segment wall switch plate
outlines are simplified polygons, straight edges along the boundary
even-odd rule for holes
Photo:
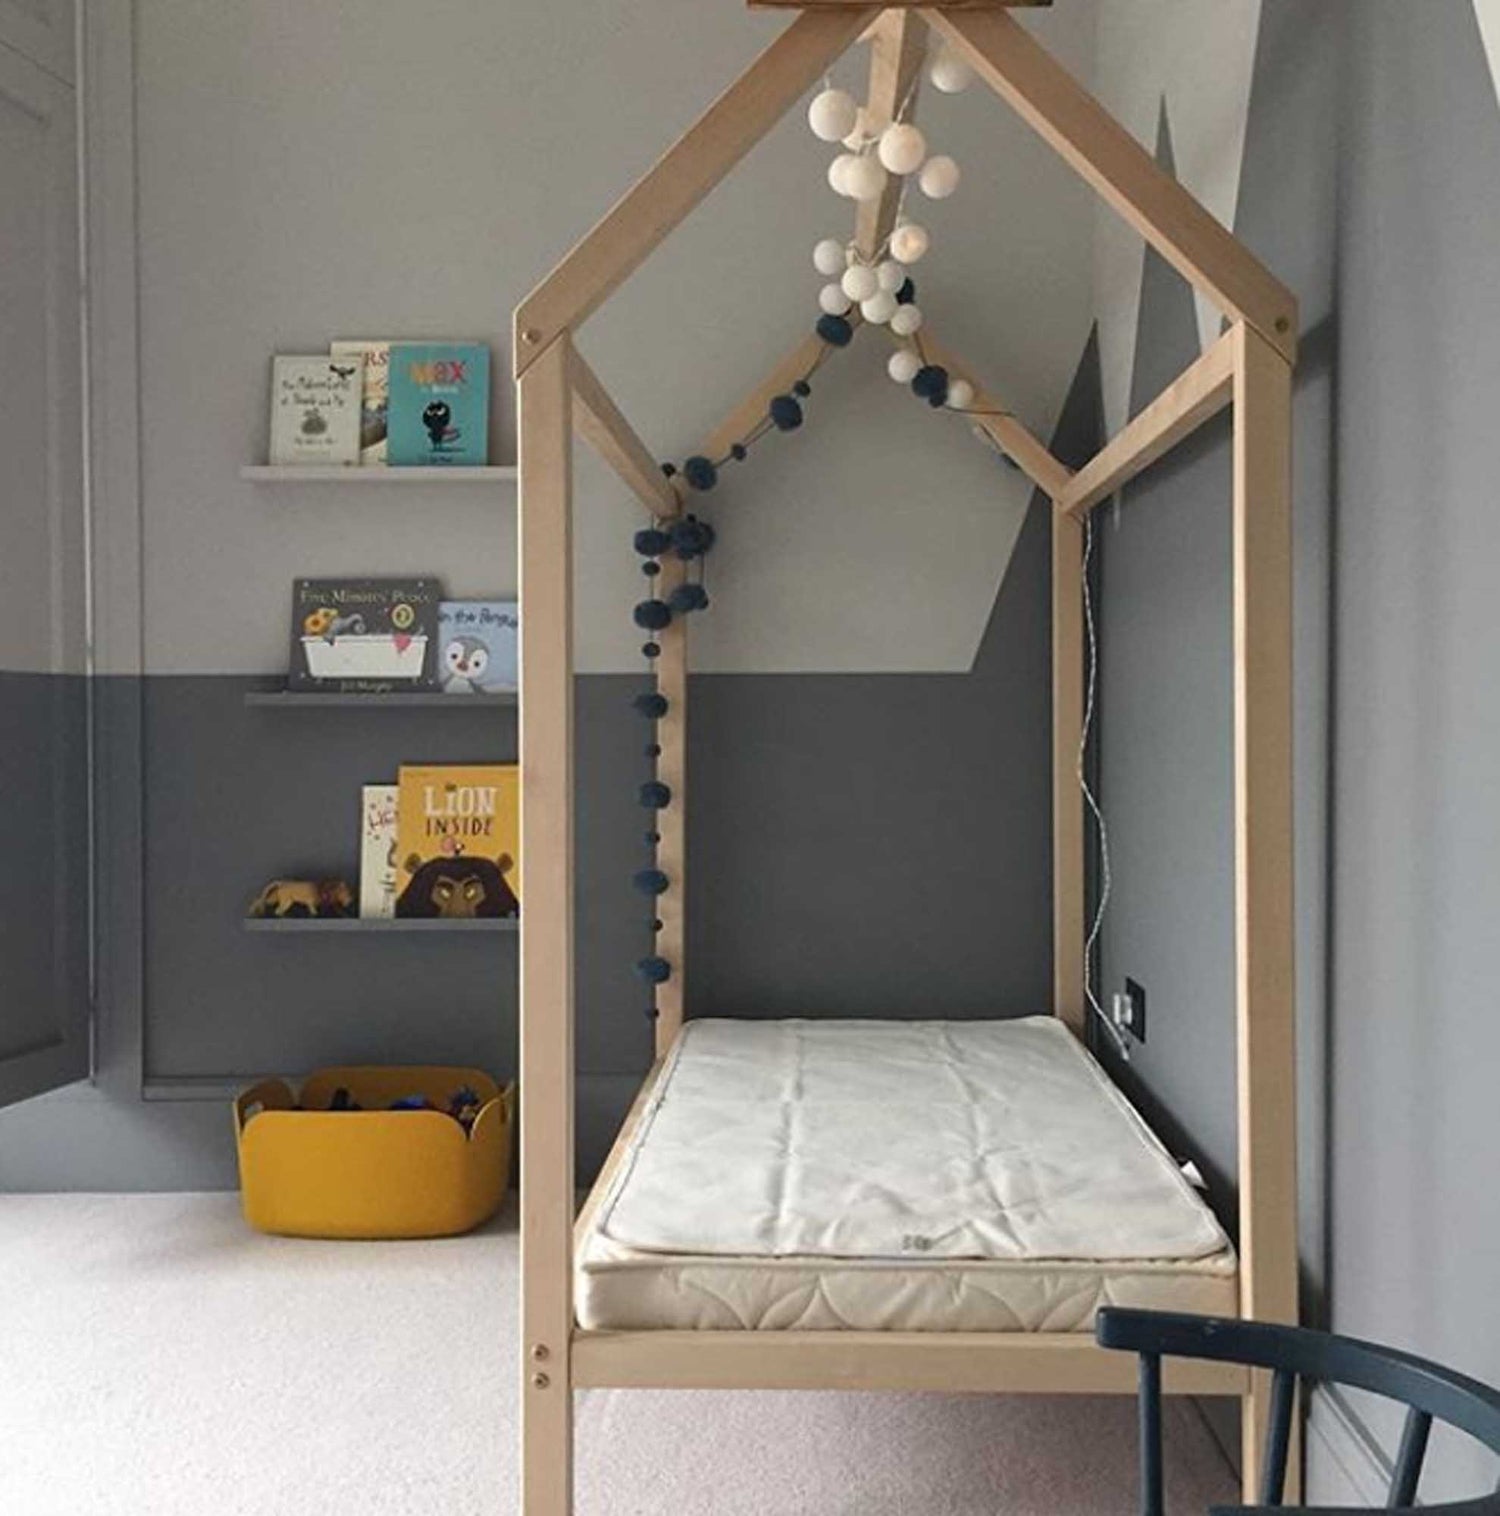
[[[1123,991],[1117,992],[1111,998],[1111,1021],[1118,1031],[1129,1035],[1143,1044],[1146,1038],[1146,994],[1142,985],[1127,977]]]

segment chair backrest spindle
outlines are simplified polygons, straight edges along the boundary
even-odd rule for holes
[[[1414,1406],[1408,1411],[1393,1472],[1386,1505],[1389,1510],[1415,1505],[1415,1499],[1432,1423],[1432,1415]]]
[[[1283,1501],[1293,1419],[1297,1400],[1298,1377],[1293,1371],[1281,1369],[1274,1373],[1264,1455],[1260,1499],[1263,1506],[1279,1507]]]

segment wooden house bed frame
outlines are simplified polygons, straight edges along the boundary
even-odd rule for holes
[[[656,1061],[582,1217],[574,1217],[574,894],[571,444],[575,425],[651,512],[670,519],[683,508],[677,491],[572,345],[572,334],[852,43],[867,34],[872,45],[868,106],[875,120],[890,120],[917,79],[929,30],[942,39],[1227,318],[1225,334],[1075,474],[1011,415],[975,417],[1052,503],[1054,1012],[1081,1038],[1085,1019],[1085,825],[1076,767],[1083,716],[1082,528],[1086,514],[1224,407],[1233,408],[1233,649],[1239,1307],[1242,1317],[1285,1323],[1297,1320],[1291,781],[1291,375],[1298,329],[1295,298],[1010,17],[1002,0],[880,8],[836,0],[799,0],[797,18],[518,307],[513,328],[519,399],[522,845],[528,896],[521,921],[522,1495],[524,1516],[571,1514],[573,1390],[587,1387],[810,1388],[1023,1392],[1126,1392],[1134,1389],[1134,1362],[1096,1346],[1089,1334],[818,1331],[582,1331],[572,1295],[574,1249],[625,1149],[684,1017],[686,617],[662,632],[656,679],[671,708],[659,725],[659,772],[676,799],[659,817],[659,864],[674,886],[659,902],[659,951],[676,970],[657,990]],[[1169,1363],[1170,1392],[1242,1396],[1246,1489],[1254,1492],[1270,1376],[1223,1363]],[[810,335],[735,409],[700,449],[718,458],[817,357],[820,339]],[[897,211],[894,184],[881,201],[860,206],[854,240],[867,256],[888,236]],[[975,411],[1002,411],[968,365],[923,328],[927,358],[976,383]],[[683,568],[663,560],[664,597]]]

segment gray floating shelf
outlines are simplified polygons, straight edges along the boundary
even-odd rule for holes
[[[244,930],[252,932],[292,933],[321,932],[345,933],[364,932],[466,932],[517,933],[519,926],[518,918],[479,918],[457,919],[433,918],[336,918],[290,917],[272,918],[244,917]]]
[[[448,695],[438,691],[411,693],[375,693],[369,694],[319,691],[301,692],[271,690],[246,692],[244,702],[247,706],[283,708],[304,707],[363,707],[387,709],[397,708],[486,709],[516,706],[519,697],[515,691],[477,695]]]
[[[478,484],[516,481],[518,470],[512,465],[470,466],[407,466],[368,467],[331,465],[241,465],[239,475],[242,479],[260,484],[310,483],[350,485],[377,485]]]

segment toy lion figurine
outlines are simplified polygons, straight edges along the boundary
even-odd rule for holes
[[[269,882],[251,905],[249,913],[254,918],[330,918],[349,917],[354,914],[354,894],[350,885],[341,879],[307,880],[277,879]]]

